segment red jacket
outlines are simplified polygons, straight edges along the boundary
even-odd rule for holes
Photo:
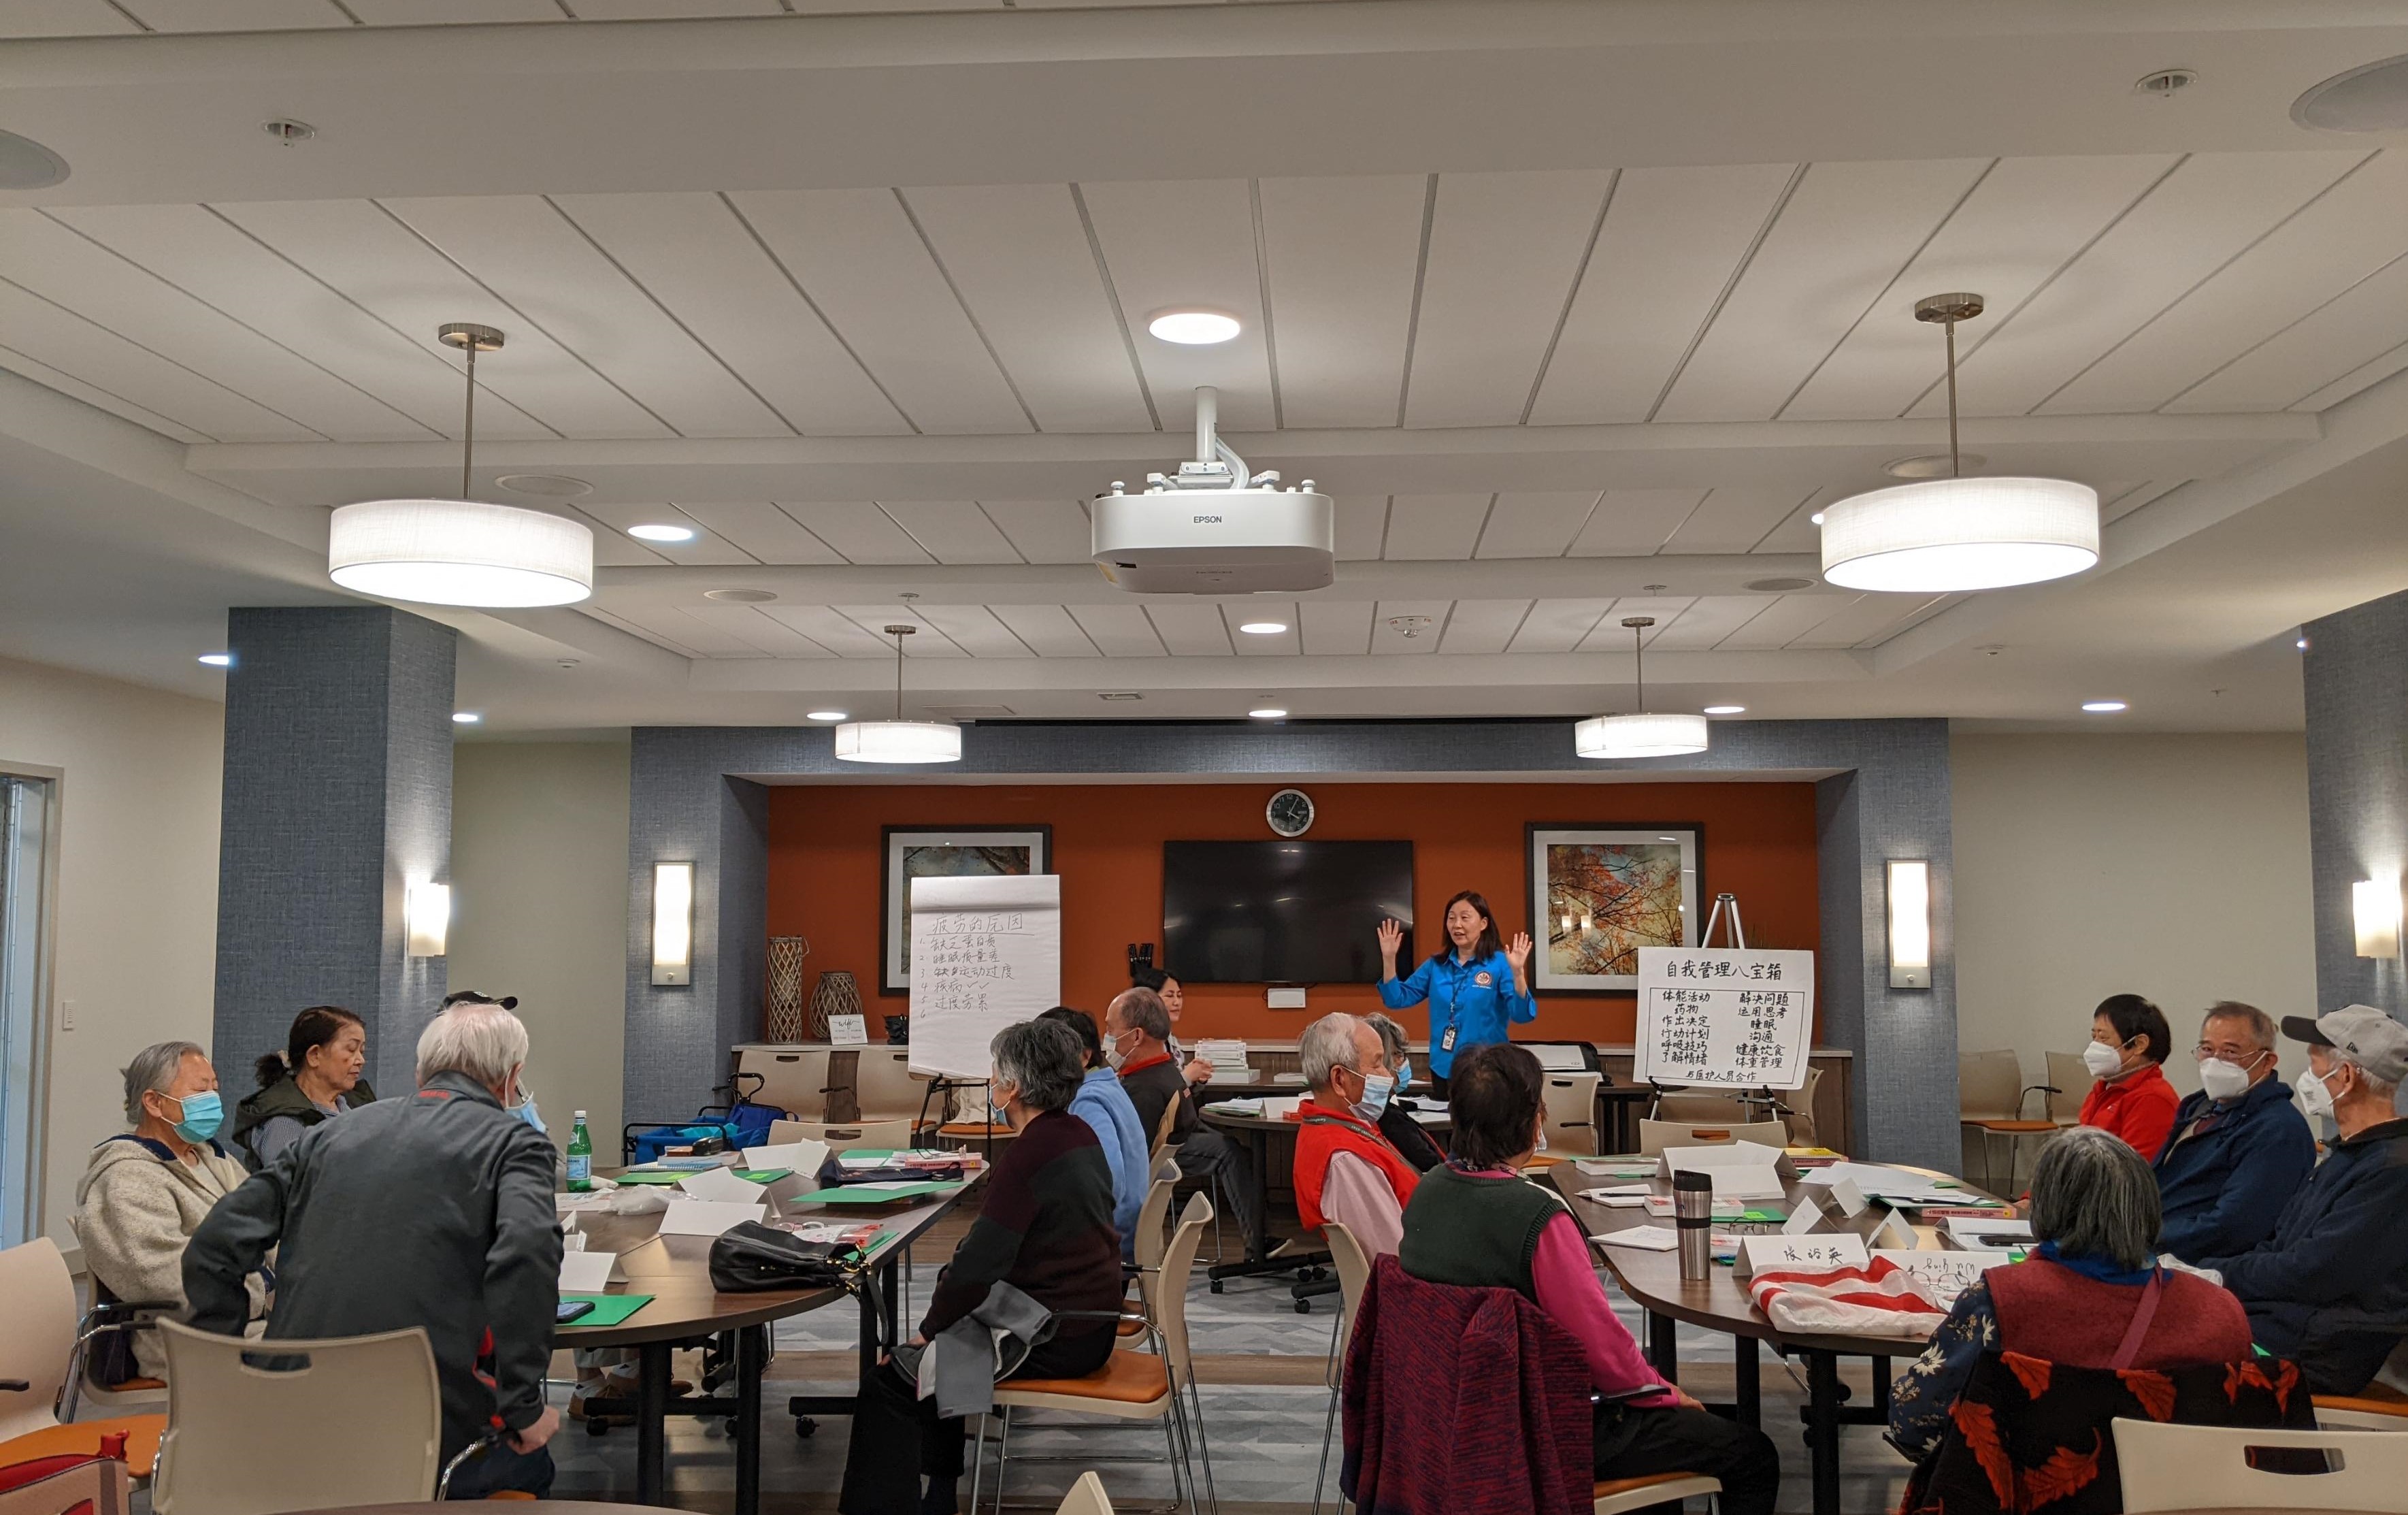
[[[2102,1081],[2094,1085],[2080,1109],[2080,1123],[2108,1131],[2131,1146],[2144,1161],[2153,1162],[2163,1148],[2172,1130],[2181,1097],[2156,1064],[2143,1064],[2139,1070],[2113,1082]]]
[[[1412,1198],[1419,1176],[1375,1127],[1350,1113],[1331,1109],[1315,1102],[1300,1107],[1291,1118],[1298,1122],[1294,1168],[1294,1185],[1300,1218],[1307,1230],[1320,1232],[1326,1219],[1320,1205],[1330,1161],[1337,1152],[1348,1152],[1378,1168],[1389,1182],[1400,1208]]]

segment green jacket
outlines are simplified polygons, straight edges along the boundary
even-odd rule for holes
[[[236,1107],[235,1123],[225,1138],[234,1147],[250,1171],[258,1173],[265,1164],[254,1145],[258,1129],[267,1121],[280,1115],[297,1119],[306,1130],[328,1117],[301,1091],[290,1072],[277,1082],[241,1101]],[[363,1078],[347,1093],[337,1097],[345,1109],[356,1109],[377,1099],[370,1085]]]

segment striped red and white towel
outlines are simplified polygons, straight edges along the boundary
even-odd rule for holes
[[[1887,1258],[1873,1258],[1868,1265],[1814,1271],[1775,1271],[1757,1274],[1747,1281],[1752,1299],[1778,1329],[1788,1332],[1914,1337],[1928,1336],[1946,1316],[1925,1284]]]

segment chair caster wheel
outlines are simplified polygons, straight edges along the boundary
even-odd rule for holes
[[[1219,1279],[1213,1279],[1209,1281],[1209,1290],[1211,1293],[1217,1295],[1224,1293],[1224,1281]]]
[[[1303,1315],[1310,1315],[1312,1312],[1310,1300],[1304,1299],[1297,1299],[1294,1304],[1295,1312]]]
[[[607,1435],[609,1425],[606,1419],[596,1416],[590,1416],[583,1421],[590,1436],[599,1437]]]
[[[724,1429],[726,1435],[731,1440],[737,1439],[738,1433],[738,1421],[733,1417],[724,1421]]]
[[[797,1436],[807,1438],[812,1436],[817,1429],[817,1422],[813,1418],[798,1416],[795,1420],[795,1429]]]

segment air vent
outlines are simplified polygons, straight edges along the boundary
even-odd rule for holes
[[[726,603],[753,604],[774,601],[779,598],[776,593],[765,589],[738,587],[704,591],[704,599]]]
[[[593,493],[593,485],[584,481],[568,476],[541,474],[509,474],[498,476],[495,482],[500,487],[526,496],[552,498],[575,498]]]
[[[2408,55],[2372,63],[2326,79],[2299,96],[2291,109],[2291,118],[2300,125],[2323,131],[2350,134],[2389,132],[2408,127]]]
[[[1815,580],[1800,577],[1774,577],[1747,582],[1743,586],[1748,590],[1764,593],[1785,593],[1815,588]]]
[[[1098,691],[1098,699],[1108,701],[1139,701],[1144,698],[1141,693],[1130,691]]]

